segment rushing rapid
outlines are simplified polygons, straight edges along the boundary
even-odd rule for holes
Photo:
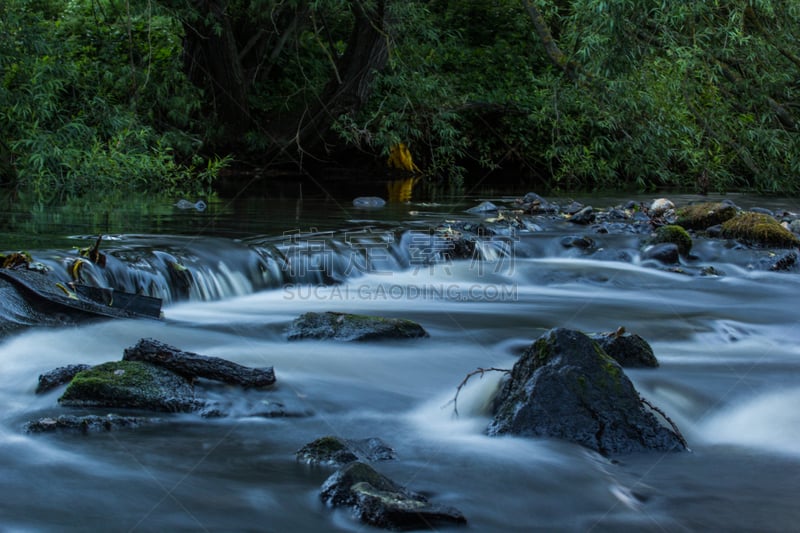
[[[64,326],[21,326],[6,335],[0,344],[0,399],[0,453],[4,466],[0,519],[7,531],[170,530],[365,531],[347,512],[324,507],[318,489],[333,470],[297,463],[293,452],[324,434],[351,438],[380,437],[396,450],[397,460],[378,463],[375,468],[401,484],[461,510],[473,531],[787,531],[797,529],[800,455],[800,331],[795,314],[800,282],[797,271],[773,272],[753,267],[766,253],[698,238],[696,255],[677,272],[641,258],[640,234],[594,234],[591,249],[564,246],[564,238],[581,232],[563,222],[547,219],[509,234],[488,236],[468,256],[456,257],[447,232],[456,228],[451,208],[411,216],[392,211],[390,219],[340,220],[342,227],[325,231],[220,237],[115,235],[104,244],[110,266],[85,270],[96,282],[159,295],[164,299],[164,319],[106,321]],[[451,403],[464,376],[478,368],[511,368],[521,352],[545,331],[557,325],[595,333],[624,327],[651,342],[661,367],[625,371],[640,392],[676,421],[692,452],[607,457],[559,440],[485,436],[491,400],[503,375],[499,371],[472,377],[459,392],[457,417]],[[192,414],[162,414],[160,423],[136,430],[89,434],[26,434],[25,421],[68,411],[56,403],[62,389],[35,395],[37,375],[60,365],[118,360],[124,349],[149,336],[191,352],[222,357],[247,366],[274,366],[278,385],[267,394],[219,387],[211,393],[232,402],[230,417],[208,419]],[[286,341],[286,327],[303,312],[328,310],[408,318],[423,324],[430,338],[381,342]],[[35,259],[60,272],[73,255],[52,249],[31,251]],[[252,404],[280,400],[294,416],[267,418],[253,415]],[[713,266],[718,275],[700,275],[704,266]],[[32,322],[7,313],[7,321]]]

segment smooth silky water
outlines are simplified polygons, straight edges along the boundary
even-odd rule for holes
[[[730,249],[720,242],[698,242],[703,258],[726,275],[701,277],[663,271],[639,260],[636,236],[591,235],[601,248],[629,250],[633,261],[601,260],[558,245],[559,236],[580,233],[580,228],[555,223],[485,251],[485,260],[419,264],[408,252],[409,229],[424,230],[448,219],[465,218],[464,209],[476,203],[404,204],[373,211],[356,211],[347,203],[275,201],[211,206],[203,213],[166,207],[156,228],[137,220],[130,231],[121,222],[75,220],[77,231],[38,227],[53,246],[30,250],[36,259],[58,269],[68,248],[88,246],[98,231],[109,235],[101,248],[112,258],[113,281],[123,287],[159,293],[165,300],[163,321],[103,321],[78,326],[22,327],[0,339],[0,463],[0,529],[7,531],[371,531],[343,510],[327,509],[319,499],[319,486],[334,470],[297,463],[294,451],[324,434],[352,438],[380,437],[396,449],[398,459],[374,464],[380,472],[439,503],[453,505],[463,512],[472,531],[792,531],[800,525],[800,331],[797,317],[800,277],[796,272],[773,273],[751,268],[756,252]],[[459,393],[456,417],[451,401],[465,375],[479,367],[511,368],[523,349],[549,328],[560,326],[589,331],[612,331],[621,326],[648,339],[662,365],[657,369],[625,370],[640,392],[677,422],[692,452],[641,454],[608,458],[558,440],[485,436],[490,400],[502,376],[496,371],[473,377]],[[90,434],[25,434],[24,422],[69,411],[56,405],[62,389],[35,396],[38,375],[59,365],[113,361],[142,337],[152,337],[185,350],[226,358],[247,366],[274,366],[278,385],[266,393],[213,385],[206,396],[229,402],[231,417],[207,420],[192,414],[158,414],[163,422],[139,429]],[[293,318],[305,312],[329,310],[395,316],[418,320],[431,338],[398,342],[286,342],[284,330]],[[174,260],[192,270],[194,285],[177,290],[160,268]],[[294,416],[267,418],[253,416],[253,404],[281,401]],[[798,210],[793,201],[775,199],[767,206]],[[617,199],[592,199],[595,207],[610,207]],[[759,199],[733,198],[741,205],[765,205]],[[19,240],[20,225],[4,230]],[[10,252],[17,242],[0,246]]]

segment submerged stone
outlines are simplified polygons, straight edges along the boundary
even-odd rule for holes
[[[359,461],[349,464],[330,476],[323,484],[320,495],[322,500],[331,507],[350,506],[356,518],[367,524],[378,527],[401,530],[414,529],[430,529],[442,524],[465,525],[467,521],[460,511],[452,507],[432,503],[424,496],[406,489],[380,473],[367,464]]]
[[[487,430],[490,435],[510,434],[523,436],[559,438],[580,444],[604,454],[618,454],[652,450],[677,451],[686,449],[682,436],[660,423],[653,413],[645,407],[641,398],[619,364],[604,352],[602,348],[581,332],[558,327],[546,333],[531,345],[516,364],[495,399],[494,417]]]
[[[308,464],[334,465],[341,466],[356,461],[370,461],[391,460],[395,458],[395,451],[380,438],[371,438],[354,440],[331,436],[325,436],[305,445],[295,453],[299,461]]]
[[[372,316],[333,312],[308,312],[294,320],[289,329],[288,334],[288,340],[311,339],[329,339],[345,341],[357,341],[391,339],[401,339],[427,337],[427,333],[422,326],[415,322],[404,319]]]
[[[679,263],[680,255],[678,244],[670,243],[660,243],[651,245],[645,248],[642,254],[642,259],[647,260],[652,259],[668,265]]]
[[[55,418],[46,417],[26,423],[24,430],[29,433],[39,433],[63,431],[71,432],[90,433],[104,432],[122,429],[134,429],[158,421],[153,418],[133,416],[121,416],[109,414],[104,416],[96,415],[79,416],[69,415],[61,415]]]
[[[353,206],[359,208],[367,208],[365,209],[385,207],[386,201],[379,197],[358,197],[353,200]]]

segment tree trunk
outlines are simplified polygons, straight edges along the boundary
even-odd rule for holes
[[[528,13],[534,25],[534,29],[542,44],[548,57],[553,65],[560,70],[562,70],[569,79],[576,83],[579,81],[578,72],[578,66],[575,62],[570,60],[560,49],[555,41],[549,28],[540,11],[528,0],[521,0]]]
[[[198,378],[205,378],[243,386],[259,388],[272,385],[275,381],[273,367],[257,368],[246,367],[221,358],[205,356],[183,351],[155,340],[149,339],[141,339],[135,346],[124,350],[123,360],[147,362],[164,368],[190,379]]]
[[[206,90],[211,97],[211,106],[217,122],[224,127],[224,134],[232,139],[246,132],[250,124],[250,118],[248,102],[248,85],[245,79],[231,21],[227,11],[228,0],[194,0],[194,5],[200,14],[196,20],[184,21],[185,38],[184,49],[185,70],[192,83]]]
[[[386,0],[378,0],[372,8],[360,1],[352,2],[351,7],[355,20],[345,53],[337,61],[329,83],[318,98],[318,102],[299,118],[295,135],[293,140],[299,151],[321,157],[327,155],[329,143],[337,142],[331,137],[331,126],[341,115],[356,112],[365,104],[369,97],[374,74],[383,69],[388,58],[388,37],[384,29],[384,20]]]

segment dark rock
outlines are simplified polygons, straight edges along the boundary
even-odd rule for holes
[[[612,208],[605,215],[607,220],[618,220],[616,221],[626,220],[630,218],[629,214],[625,210],[617,208]]]
[[[122,361],[104,363],[78,373],[72,380],[62,396],[58,400],[60,404],[67,406],[129,408],[173,412],[189,412],[202,407],[202,402],[195,400],[192,388],[188,380],[169,370],[147,363],[132,361]]]
[[[753,207],[749,209],[750,212],[763,214],[768,216],[773,217],[775,216],[773,212],[770,210],[765,208],[757,207]]]
[[[716,224],[718,225],[711,226],[706,229],[706,235],[711,238],[721,238],[722,234],[722,224]]]
[[[531,213],[557,213],[559,209],[558,205],[549,202],[538,194],[529,191],[520,201],[523,209]]]
[[[650,410],[645,409],[643,401],[620,366],[586,335],[577,331],[559,328],[549,331],[530,346],[516,364],[495,399],[495,415],[487,430],[490,435],[511,434],[525,436],[559,438],[577,443],[605,454],[617,454],[651,450],[674,451],[686,449],[682,437],[659,422]]]
[[[642,255],[642,259],[647,260],[655,260],[665,264],[678,264],[680,255],[678,245],[671,243],[661,243],[646,247]]]
[[[25,425],[24,430],[29,433],[40,433],[62,431],[89,433],[103,432],[122,429],[135,429],[156,422],[156,419],[134,416],[121,416],[110,414],[104,416],[92,415],[83,416],[61,415],[55,418],[47,417],[29,422]]]
[[[204,378],[242,386],[248,388],[262,388],[275,384],[275,375],[272,367],[258,368],[246,367],[221,358],[205,356],[181,350],[152,339],[141,339],[135,346],[124,349],[123,361],[141,361],[153,364],[167,369],[188,379]]]
[[[702,276],[724,276],[725,273],[712,266],[706,266],[701,269],[700,274]]]
[[[640,336],[636,334],[627,333],[617,334],[596,333],[588,336],[594,341],[610,356],[619,363],[622,367],[631,368],[654,368],[660,366],[649,343]]]
[[[770,271],[788,271],[792,269],[797,263],[798,257],[795,252],[789,252],[773,263],[769,268]]]
[[[586,236],[566,236],[559,239],[560,244],[565,248],[576,248],[586,250],[593,248],[595,245],[594,241],[590,238]]]
[[[356,461],[371,461],[392,460],[396,458],[394,450],[382,440],[378,438],[371,438],[354,440],[341,438],[334,436],[326,436],[307,444],[296,452],[297,460],[307,464],[317,464],[341,466]]]
[[[76,364],[56,368],[52,370],[40,375],[38,379],[38,385],[35,391],[36,394],[41,394],[59,386],[70,382],[76,374],[84,370],[91,368],[91,365],[83,364]]]
[[[585,206],[579,202],[573,201],[567,205],[563,208],[563,212],[569,215],[573,215],[578,212],[582,210]]]
[[[413,529],[429,529],[443,524],[466,525],[466,520],[461,512],[452,507],[432,503],[424,496],[402,487],[363,462],[352,462],[325,480],[321,490],[321,498],[328,505],[334,507],[346,506],[351,508],[358,519],[370,525],[390,529],[404,530]]]
[[[579,211],[571,215],[568,220],[573,223],[582,225],[586,225],[590,224],[594,222],[596,217],[592,206],[587,206]]]
[[[311,339],[330,339],[346,341],[355,341],[416,338],[428,336],[427,332],[418,324],[410,320],[331,312],[308,312],[294,320],[288,331],[288,340]]]

